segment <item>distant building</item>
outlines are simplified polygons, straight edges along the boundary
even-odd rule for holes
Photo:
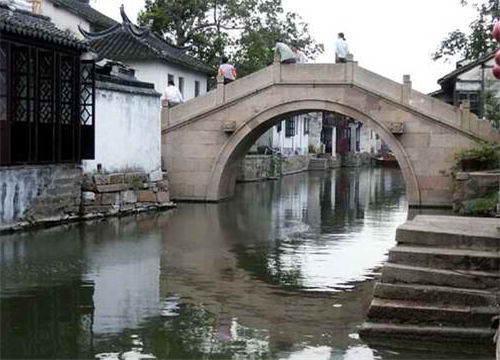
[[[428,94],[454,106],[459,106],[462,101],[469,100],[471,112],[475,113],[480,118],[484,116],[484,103],[482,94],[487,90],[491,90],[498,94],[500,89],[500,83],[493,77],[492,70],[494,63],[494,53],[490,53],[475,61],[470,61],[464,60],[457,62],[456,69],[438,80],[441,89]]]
[[[174,81],[186,100],[205,94],[207,90],[208,77],[214,73],[213,69],[195,58],[186,54],[185,49],[175,46],[153,32],[147,27],[139,27],[133,24],[127,16],[122,5],[121,9],[122,23],[118,23],[105,30],[97,32],[90,32],[81,26],[81,32],[88,41],[100,59],[108,59],[121,62],[135,70],[135,75],[139,81],[153,83],[157,92],[163,93],[169,80]]]

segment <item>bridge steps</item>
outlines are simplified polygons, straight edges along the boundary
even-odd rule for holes
[[[384,265],[380,282],[375,285],[373,298],[366,321],[359,334],[368,341],[373,338],[389,337],[404,339],[436,340],[435,337],[454,341],[458,339],[463,342],[472,344],[479,343],[489,344],[493,350],[494,345],[488,335],[493,335],[490,323],[493,316],[500,314],[500,232],[498,219],[482,219],[444,216],[440,217],[419,216],[398,228],[396,235],[397,245],[389,251],[389,262]]]

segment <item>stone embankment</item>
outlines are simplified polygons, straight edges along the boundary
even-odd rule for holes
[[[133,172],[102,174],[83,174],[80,167],[72,165],[43,166],[8,169],[3,169],[0,173],[0,233],[30,228],[36,226],[48,226],[73,221],[170,208],[175,206],[170,200],[170,195],[168,179],[160,172],[155,173]]]
[[[389,251],[389,260],[383,268],[381,280],[375,285],[373,300],[369,309],[367,321],[361,329],[361,335],[369,341],[384,339],[423,340],[439,343],[449,342],[464,344],[480,344],[487,348],[494,348],[493,340],[494,330],[490,328],[492,318],[500,313],[500,220],[493,218],[481,218],[442,216],[426,216],[420,215],[398,228],[396,236],[397,245]]]
[[[154,182],[146,173],[136,172],[138,173],[125,173],[103,174],[84,175],[82,187],[82,197],[81,206],[75,209],[85,218],[91,217],[115,215],[119,213],[141,212],[171,206],[168,182],[165,178]]]

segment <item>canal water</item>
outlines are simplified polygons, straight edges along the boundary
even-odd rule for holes
[[[234,199],[217,204],[180,204],[177,209],[167,212],[107,219],[0,237],[1,255],[1,358],[65,358],[135,359],[144,358],[173,359],[392,359],[475,358],[470,356],[434,354],[428,350],[412,350],[366,344],[359,338],[358,332],[368,308],[374,282],[394,242],[395,228],[406,220],[408,209],[404,183],[399,169],[345,169],[288,176],[278,181],[238,184]]]

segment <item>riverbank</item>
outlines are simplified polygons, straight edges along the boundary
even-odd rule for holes
[[[133,213],[160,211],[176,207],[170,200],[169,184],[165,173],[149,174],[141,172],[100,173],[90,174],[83,174],[81,168],[70,165],[50,165],[45,167],[32,167],[5,169],[1,171],[3,187],[1,191],[0,234],[15,231],[53,226],[66,223],[98,218],[127,215]]]

